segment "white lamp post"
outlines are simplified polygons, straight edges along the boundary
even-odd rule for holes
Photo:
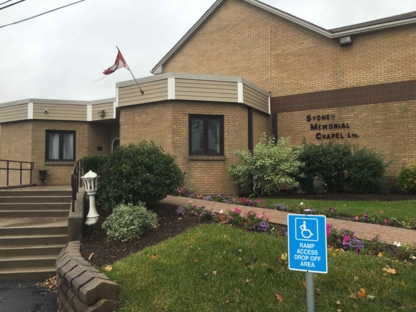
[[[84,181],[84,185],[88,195],[89,195],[89,212],[86,218],[86,225],[92,225],[96,223],[99,217],[99,215],[96,209],[95,200],[95,195],[97,191],[97,187],[98,175],[92,171],[90,170],[88,173],[80,178]]]

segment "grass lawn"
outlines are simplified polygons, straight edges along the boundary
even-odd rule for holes
[[[273,207],[274,204],[283,204],[288,207],[299,207],[301,201],[307,207],[312,207],[316,209],[318,213],[329,215],[328,211],[329,207],[333,207],[335,210],[335,214],[342,216],[354,217],[357,216],[362,220],[363,215],[367,214],[370,220],[375,217],[379,223],[383,223],[384,219],[390,220],[395,219],[411,224],[416,220],[416,200],[400,201],[337,201],[292,199],[276,198],[267,198],[265,205],[267,207]]]
[[[130,256],[113,264],[113,270],[105,273],[122,287],[119,295],[120,303],[120,311],[294,311],[306,311],[306,290],[304,285],[305,273],[288,270],[287,262],[281,259],[281,255],[287,252],[287,238],[264,234],[247,232],[222,224],[209,224],[193,228],[182,234]],[[416,307],[416,266],[410,262],[398,262],[382,257],[364,256],[349,252],[328,250],[328,274],[315,274],[316,299],[316,311],[393,311],[413,311]],[[395,270],[395,275],[382,270],[386,265]],[[280,304],[276,299],[276,294],[280,294],[283,300]],[[305,204],[320,208],[312,201]],[[387,210],[386,206],[378,205],[377,209]],[[337,204],[331,203],[337,209]]]

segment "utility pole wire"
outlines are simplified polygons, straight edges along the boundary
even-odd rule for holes
[[[60,7],[59,7],[55,9],[48,11],[45,12],[28,18],[15,22],[8,24],[0,26],[0,28],[3,28],[8,26],[17,24],[34,18],[50,13],[54,11],[60,10],[60,9],[64,8],[77,4],[81,2],[83,2],[86,0],[81,0],[76,2]]]
[[[2,5],[11,1],[13,0],[8,0],[2,3],[0,3],[0,5]]]
[[[19,1],[6,6],[0,8],[0,10],[2,10],[6,8],[10,7],[22,2],[27,1],[25,0],[21,0]]]

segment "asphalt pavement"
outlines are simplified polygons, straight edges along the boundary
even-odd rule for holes
[[[57,294],[44,287],[36,286],[38,281],[21,281],[17,282],[0,282],[0,312],[56,312],[58,308],[57,301]]]

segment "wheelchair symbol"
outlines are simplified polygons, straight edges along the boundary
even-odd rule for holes
[[[310,239],[314,234],[310,231],[312,230],[307,229],[306,225],[306,221],[303,221],[303,223],[300,227],[302,237],[306,239]]]
[[[318,219],[314,218],[296,218],[295,221],[295,234],[296,240],[306,241],[310,241],[310,242],[319,240],[318,225]]]

